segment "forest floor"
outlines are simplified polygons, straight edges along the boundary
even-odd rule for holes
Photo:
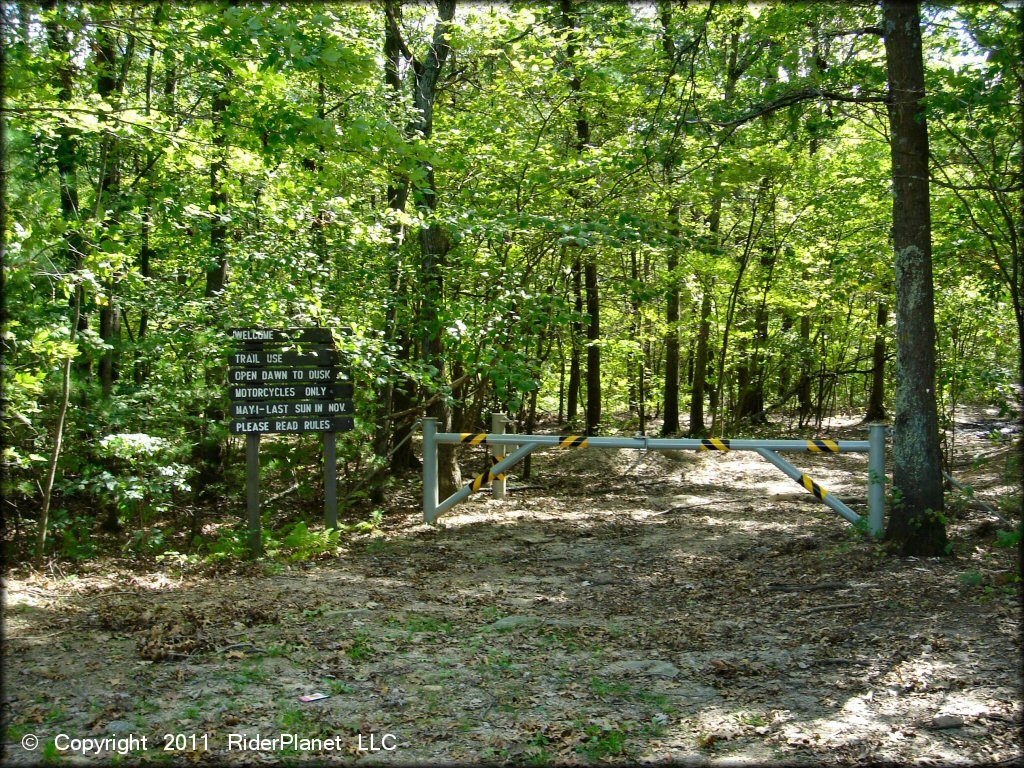
[[[994,546],[998,525],[974,503],[959,511],[949,526],[955,557],[931,559],[891,557],[753,453],[646,453],[582,449],[536,453],[532,478],[502,502],[480,495],[444,515],[435,528],[422,524],[415,482],[396,495],[380,532],[350,540],[340,556],[297,565],[237,565],[227,570],[161,570],[101,559],[59,576],[14,570],[5,578],[4,683],[5,762],[107,763],[119,747],[128,762],[216,763],[297,762],[578,764],[599,762],[717,764],[1018,764],[1021,759],[1021,602],[1017,551]],[[977,414],[963,431],[954,474],[992,507],[1015,488],[1006,469],[1011,447],[986,440],[993,415]],[[833,493],[865,512],[867,455],[792,454],[792,460]],[[830,438],[864,439],[851,420],[831,427]],[[466,466],[480,464],[483,448],[466,448]],[[285,734],[294,734],[299,743],[251,743]]]

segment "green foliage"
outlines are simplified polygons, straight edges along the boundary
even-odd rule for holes
[[[1020,546],[1021,537],[1024,532],[1024,525],[1020,525],[1012,531],[1001,530],[996,532],[996,539],[995,546],[1003,548],[1014,548]]]
[[[226,329],[237,325],[353,327],[340,343],[356,375],[357,430],[338,445],[351,500],[379,482],[409,411],[436,396],[477,422],[492,408],[526,417],[533,407],[565,417],[571,362],[600,352],[604,410],[652,416],[665,404],[667,339],[676,334],[683,354],[680,401],[686,409],[703,297],[711,299],[706,403],[717,430],[754,427],[740,405],[752,389],[766,411],[806,424],[866,406],[871,346],[877,331],[893,351],[894,329],[873,326],[878,303],[893,305],[890,174],[881,101],[887,78],[876,37],[837,33],[877,25],[877,8],[852,5],[671,5],[665,19],[627,4],[585,4],[579,9],[580,43],[570,58],[564,18],[546,5],[465,6],[449,31],[454,54],[443,69],[428,139],[413,99],[416,68],[400,55],[397,86],[384,78],[382,9],[374,4],[86,5],[26,6],[26,24],[3,25],[8,172],[3,355],[5,497],[19,518],[34,518],[54,443],[64,360],[72,360],[71,405],[59,455],[55,526],[64,557],[88,556],[95,509],[116,515],[140,553],[178,547],[186,529],[201,541],[232,523],[243,484],[240,441],[227,433]],[[1020,255],[1011,226],[1019,141],[1004,115],[1014,112],[1017,24],[1011,8],[983,5],[924,9],[934,181],[932,206],[939,363],[937,393],[952,456],[956,413],[970,402],[1016,407]],[[263,439],[264,488],[294,490],[295,504],[265,543],[281,559],[321,556],[337,548],[337,536],[301,527],[321,502],[316,437]],[[430,7],[405,4],[399,25],[408,48],[425,62],[434,29]],[[587,340],[588,311],[574,284],[585,259],[597,265],[601,338]],[[191,553],[219,559],[243,555],[244,535],[216,534]],[[428,258],[420,234],[439,227],[445,246]],[[795,413],[796,383],[808,376],[810,402]],[[668,321],[666,296],[679,287],[681,317]],[[114,87],[104,86],[104,45],[113,52]],[[578,121],[586,121],[590,139],[579,147]],[[382,521],[370,517],[355,532],[373,532]],[[223,259],[227,282],[211,281]],[[438,205],[423,205],[429,181]]]
[[[293,526],[290,531],[281,541],[282,549],[287,552],[286,559],[295,560],[306,560],[318,555],[336,553],[341,533],[341,529],[328,529],[321,531],[311,531],[303,520]],[[268,554],[272,551],[268,549]]]
[[[584,739],[576,750],[590,760],[599,760],[622,754],[625,749],[626,734],[619,729],[603,725],[591,724],[584,727]]]

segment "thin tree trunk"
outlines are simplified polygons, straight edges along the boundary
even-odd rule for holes
[[[585,434],[596,435],[601,419],[601,381],[600,366],[601,362],[600,337],[600,305],[598,287],[598,270],[595,251],[589,247],[583,259],[584,289],[588,322],[586,331],[587,349]],[[570,90],[576,109],[575,123],[576,137],[575,152],[581,157],[589,148],[591,137],[590,127],[582,97],[582,81],[575,63],[579,33],[578,19],[572,0],[561,0],[561,12],[567,35],[565,59],[571,75]],[[588,206],[579,191],[574,189],[572,193],[582,210]]]
[[[227,280],[228,252],[227,208],[229,200],[225,175],[227,164],[227,144],[226,115],[230,102],[226,84],[212,96],[211,117],[213,136],[213,157],[209,170],[210,189],[209,199],[214,218],[211,226],[209,246],[211,268],[206,270],[204,297],[212,300],[224,290]],[[212,401],[205,409],[200,438],[192,452],[199,469],[192,488],[197,500],[211,500],[210,487],[222,477],[223,445],[219,438],[209,432],[208,425],[224,420],[224,411]],[[217,384],[217,366],[207,365],[204,374],[205,383],[211,387]],[[195,528],[200,526],[199,515],[195,515],[193,521]]]
[[[72,356],[68,354],[62,366],[62,386],[57,418],[54,426],[51,450],[47,473],[42,489],[41,509],[38,523],[35,555],[34,560],[36,567],[41,567],[45,556],[45,548],[48,529],[48,518],[51,505],[54,484],[62,448],[65,422],[70,400]],[[70,345],[74,348],[77,338],[77,332],[80,310],[80,294],[76,292],[69,338]]]
[[[417,394],[411,382],[403,380],[396,382],[387,381],[380,389],[381,416],[375,441],[375,454],[384,458],[390,452],[390,469],[394,474],[419,467],[410,437],[414,425],[410,422],[393,425],[391,413],[407,411],[415,405]],[[412,342],[404,328],[399,327],[398,316],[400,309],[408,304],[409,291],[403,263],[404,227],[397,218],[388,226],[391,233],[389,281],[385,319],[385,337],[397,347],[399,360],[409,362],[414,354]],[[395,23],[385,22],[384,51],[384,84],[396,98],[401,95],[402,85],[400,61],[401,47],[397,24],[401,17],[401,6],[389,1],[388,7]],[[405,212],[409,191],[409,180],[406,174],[397,174],[389,181],[386,192],[388,209],[396,214]],[[382,491],[374,489],[379,498]]]
[[[676,434],[680,431],[679,384],[680,360],[679,324],[680,310],[680,290],[677,272],[679,263],[678,239],[680,235],[679,220],[680,205],[676,202],[672,202],[669,212],[669,232],[670,242],[667,258],[667,275],[669,286],[666,297],[665,367],[662,436]]]
[[[810,334],[811,320],[810,315],[804,314],[800,316],[800,372],[797,386],[798,408],[798,427],[802,429],[808,421],[813,407],[811,392],[811,383],[810,368],[812,363],[813,351]]]
[[[874,341],[872,357],[873,364],[872,369],[871,388],[867,410],[864,418],[864,422],[884,421],[887,416],[884,405],[885,364],[886,346],[884,330],[888,320],[888,306],[885,300],[880,300],[877,305],[876,322],[876,333]]]
[[[584,264],[587,311],[589,318],[587,329],[587,404],[585,434],[594,436],[598,431],[601,419],[602,398],[601,391],[601,352],[599,344],[600,338],[600,308],[598,288],[598,273],[595,251],[589,250]]]
[[[570,366],[567,399],[566,421],[571,424],[575,421],[577,415],[581,382],[581,372],[580,339],[582,335],[582,324],[581,319],[583,312],[582,275],[582,266],[578,257],[573,260],[571,272],[574,307],[574,318],[570,327]]]
[[[712,306],[711,297],[711,284],[702,286],[703,293],[701,305],[697,344],[694,362],[694,373],[691,394],[688,436],[693,437],[704,437],[707,431],[704,421],[704,408],[705,386],[709,361],[708,355],[709,347],[710,318]]]
[[[212,298],[225,289],[227,278],[227,207],[229,200],[226,180],[224,177],[227,165],[226,151],[227,139],[225,123],[227,110],[230,102],[226,87],[222,87],[214,96],[212,101],[213,145],[213,159],[210,165],[210,190],[209,201],[214,217],[210,233],[210,250],[212,267],[206,273],[205,298]]]

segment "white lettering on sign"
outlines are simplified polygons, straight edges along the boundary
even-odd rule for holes
[[[273,330],[245,329],[236,329],[232,331],[232,338],[239,340],[269,340],[273,338]]]
[[[296,396],[296,387],[239,387],[234,390],[234,398],[262,399],[279,398],[291,398]]]
[[[279,353],[269,353],[266,355],[268,363],[272,364],[279,363],[277,364],[283,363],[283,354]]]
[[[297,403],[294,411],[298,414],[310,414],[315,412],[313,404],[309,403]]]
[[[326,395],[327,390],[327,386],[311,386],[307,388],[307,395],[310,397],[321,397]]]
[[[258,381],[258,375],[257,371],[243,370],[235,371],[234,378],[238,381]]]
[[[314,370],[309,371],[309,380],[330,380],[332,373],[330,370]]]
[[[331,402],[327,404],[328,412],[333,413],[343,413],[347,412],[348,402]]]
[[[259,362],[259,358],[257,354],[251,354],[239,353],[234,356],[234,360],[235,364],[255,364]]]
[[[265,421],[255,421],[251,422],[238,422],[238,430],[241,432],[264,432],[269,430],[269,422]]]
[[[330,420],[303,420],[303,427],[305,430],[316,431],[329,431],[333,425]]]
[[[274,427],[275,431],[294,431],[298,430],[299,421],[286,421],[278,420],[274,422],[275,426]]]

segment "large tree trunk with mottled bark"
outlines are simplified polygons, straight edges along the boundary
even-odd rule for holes
[[[943,515],[943,489],[935,387],[935,334],[928,163],[928,137],[924,109],[925,86],[919,10],[916,3],[885,1],[883,7],[885,43],[889,84],[889,109],[893,186],[893,234],[896,276],[896,328],[897,338],[895,415],[893,441],[893,506],[885,536],[902,555],[932,556],[945,554],[947,541]]]

